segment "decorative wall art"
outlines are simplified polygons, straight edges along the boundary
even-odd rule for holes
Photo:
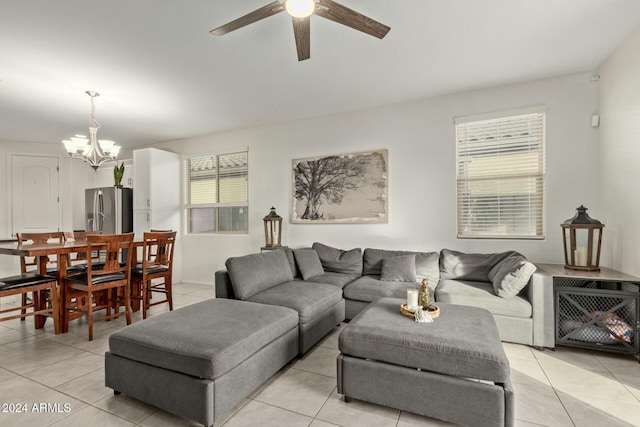
[[[293,193],[291,223],[333,224],[338,223],[388,223],[388,149],[368,152],[345,154],[292,160],[292,189]]]

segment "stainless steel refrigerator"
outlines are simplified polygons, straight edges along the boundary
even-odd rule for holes
[[[104,234],[117,234],[133,232],[133,190],[129,188],[108,187],[85,189],[86,231],[98,231]]]

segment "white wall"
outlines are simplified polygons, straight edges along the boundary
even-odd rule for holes
[[[354,112],[248,129],[153,145],[182,154],[210,153],[249,147],[249,180],[250,230],[249,235],[231,236],[183,236],[183,281],[212,283],[214,271],[223,267],[227,257],[257,252],[264,243],[262,218],[273,204],[284,219],[283,244],[293,247],[307,246],[316,241],[342,248],[364,247],[433,251],[446,247],[463,251],[487,252],[516,249],[535,261],[563,262],[560,223],[571,216],[580,204],[587,206],[595,218],[602,215],[598,201],[597,129],[590,128],[590,118],[597,110],[597,84],[591,83],[592,71],[556,78],[421,100]],[[546,239],[541,241],[503,240],[460,240],[456,238],[456,203],[454,117],[521,108],[545,104],[547,113],[546,178]],[[288,223],[291,206],[291,159],[361,151],[381,148],[389,149],[389,223],[376,225],[301,225]]]
[[[605,223],[603,238],[603,264],[633,275],[640,276],[640,192],[638,187],[640,162],[640,27],[600,66],[599,101],[601,118],[599,155],[600,163],[600,187],[602,214],[601,220]]]
[[[248,147],[250,167],[249,197],[250,211],[250,231],[248,235],[183,236],[183,281],[212,284],[214,271],[221,268],[228,257],[257,252],[264,243],[262,218],[273,204],[285,219],[283,243],[292,247],[307,246],[316,241],[343,248],[366,247],[436,251],[444,247],[467,251],[485,252],[517,249],[535,261],[562,262],[561,222],[572,215],[577,206],[584,204],[596,218],[604,217],[598,202],[598,131],[590,126],[590,117],[597,111],[598,85],[590,82],[593,73],[587,72],[556,78],[421,100],[343,114],[240,130],[154,145],[180,154],[196,154],[220,152]],[[546,239],[541,241],[485,240],[460,240],[456,238],[455,164],[454,117],[521,108],[545,104],[547,113],[546,192]],[[291,206],[291,160],[296,158],[361,151],[381,148],[389,149],[389,224],[369,225],[300,225],[287,223]],[[84,229],[84,189],[94,185],[93,171],[81,161],[67,158],[59,145],[0,141],[0,164],[8,168],[11,154],[55,154],[61,157],[61,197],[63,229]],[[9,173],[0,173],[0,236],[9,236]],[[608,224],[605,233],[605,250],[610,241],[611,228]],[[0,270],[8,262],[7,257],[0,257]],[[601,182],[601,188],[610,184]]]

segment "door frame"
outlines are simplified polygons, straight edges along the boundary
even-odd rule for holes
[[[63,157],[55,154],[41,154],[30,152],[7,152],[7,231],[11,238],[16,238],[16,237],[13,231],[13,178],[12,174],[13,160],[14,156],[48,158],[54,158],[58,160],[58,169],[57,186],[59,202],[58,203],[58,229],[62,231],[63,221],[63,210],[62,208],[64,199],[61,190],[61,182],[63,170]]]

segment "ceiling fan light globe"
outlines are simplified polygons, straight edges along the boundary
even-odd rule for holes
[[[309,16],[314,13],[315,7],[315,0],[286,0],[285,7],[287,12],[293,17],[300,18],[304,18]]]

